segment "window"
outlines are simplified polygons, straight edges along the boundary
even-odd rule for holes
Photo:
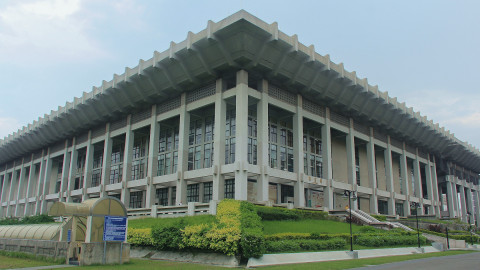
[[[176,187],[172,187],[171,196],[171,205],[176,205]]]
[[[143,191],[138,191],[136,192],[130,192],[130,199],[129,208],[142,208],[143,206]]]
[[[282,170],[293,172],[294,167],[293,152],[293,133],[292,129],[291,124],[283,121],[279,121],[277,125],[277,119],[271,118],[269,120],[269,154],[269,163],[271,168],[278,168]]]
[[[257,163],[257,128],[256,111],[250,110],[249,109],[248,126],[248,146],[247,153],[248,163],[256,165]]]
[[[194,170],[198,169],[211,167],[213,164],[213,149],[214,127],[214,115],[209,115],[209,116],[197,118],[198,119],[190,121],[189,138],[188,161],[188,170]]]
[[[198,202],[199,200],[199,184],[191,184],[187,186],[187,202]]]
[[[225,180],[225,189],[224,198],[232,198],[232,200],[235,196],[235,180],[233,179],[227,179],[229,180]]]
[[[322,149],[321,133],[316,130],[308,130],[304,129],[303,145],[304,153],[304,170],[306,174],[316,177],[322,177],[323,170]]]
[[[159,188],[161,189],[156,189],[156,197],[158,205],[164,206],[168,206],[168,188]]]
[[[122,181],[123,169],[124,147],[124,142],[122,141],[118,141],[114,139],[113,141],[111,159],[110,176],[109,183],[112,184],[118,183]]]
[[[227,110],[226,115],[226,128],[225,153],[225,164],[230,164],[235,162],[235,145],[236,125],[236,121],[235,108]]]
[[[204,203],[208,203],[212,200],[213,190],[213,184],[212,182],[208,182],[203,184],[204,185],[203,200]]]
[[[140,133],[134,135],[140,135],[138,136],[134,136],[134,142],[132,154],[132,164],[131,171],[132,175],[131,180],[138,180],[144,178],[146,175],[146,165],[147,161],[146,158],[148,139],[148,135],[144,135]]]
[[[101,177],[103,162],[103,149],[100,151],[95,151],[94,153],[93,166],[91,182],[91,187],[95,187],[101,184]]]
[[[355,147],[355,169],[356,181],[357,185],[361,185],[360,174],[360,170],[359,153],[359,148],[357,147]]]
[[[170,174],[177,172],[178,156],[178,126],[172,127],[168,126],[164,124],[160,124],[160,134],[158,152],[157,174],[158,176]]]

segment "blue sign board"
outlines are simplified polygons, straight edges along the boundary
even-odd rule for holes
[[[104,228],[103,241],[122,241],[122,242],[126,240],[127,218],[128,217],[112,216],[105,216]]]
[[[71,232],[73,231],[69,230],[67,232],[67,242],[71,242]]]

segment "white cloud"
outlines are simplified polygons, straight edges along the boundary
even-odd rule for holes
[[[14,63],[28,65],[32,65],[35,60],[38,64],[60,61],[79,60],[91,57],[96,57],[104,53],[95,40],[89,37],[86,30],[88,22],[82,14],[82,2],[79,0],[37,0],[35,1],[13,1],[3,7],[0,11],[0,61],[7,63]]]
[[[4,137],[17,131],[21,126],[18,120],[14,118],[8,117],[0,117],[0,139],[3,139]]]

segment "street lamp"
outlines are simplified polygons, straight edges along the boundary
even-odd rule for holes
[[[349,205],[349,214],[350,232],[350,251],[353,251],[353,242],[352,223],[352,215],[351,200],[356,200],[355,191],[345,190],[344,193],[344,195],[348,197]]]
[[[471,245],[473,246],[473,237],[472,233],[471,218],[471,213],[467,211],[468,219],[469,228],[470,234]]]
[[[419,203],[415,202],[411,202],[410,206],[411,208],[411,210],[415,210],[416,221],[417,229],[417,236],[418,248],[420,248],[420,240],[419,231],[418,214],[418,209],[420,205]]]

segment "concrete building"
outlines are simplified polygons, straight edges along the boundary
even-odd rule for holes
[[[348,202],[343,196],[344,190],[354,190],[358,197],[354,206],[366,212],[403,216],[410,215],[410,202],[419,202],[423,214],[467,218],[470,212],[479,222],[479,190],[480,152],[472,146],[455,138],[450,132],[374,86],[330,60],[328,55],[319,55],[312,45],[306,46],[299,42],[296,35],[289,36],[279,30],[276,23],[269,24],[242,10],[217,23],[209,21],[206,29],[196,34],[189,32],[186,39],[179,43],[171,42],[169,50],[154,53],[150,60],[140,60],[139,64],[88,92],[0,141],[0,216],[20,216],[45,213],[50,205],[57,201],[77,202],[108,195],[121,199],[130,208],[148,208],[154,204],[170,206],[228,198],[278,204],[291,202],[296,207],[321,207],[327,210],[344,208]]]

